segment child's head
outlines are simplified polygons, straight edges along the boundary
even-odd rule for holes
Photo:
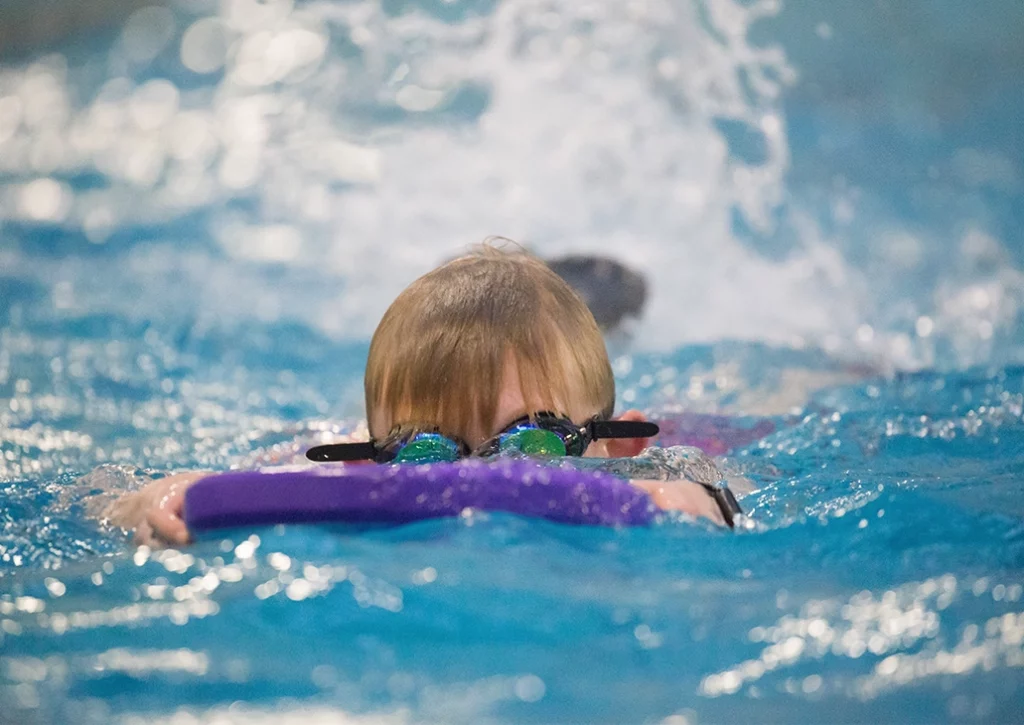
[[[611,417],[614,401],[614,380],[601,332],[585,304],[566,283],[538,259],[524,252],[483,247],[471,254],[452,261],[416,280],[392,303],[373,336],[364,384],[370,433],[380,440],[395,428],[436,428],[476,445],[516,417],[541,411],[551,411],[581,423],[594,416]]]

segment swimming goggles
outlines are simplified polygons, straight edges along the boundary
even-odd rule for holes
[[[582,456],[592,441],[599,439],[652,437],[660,431],[656,424],[645,422],[592,419],[583,425],[578,425],[566,418],[547,412],[543,412],[518,418],[474,450],[462,440],[436,431],[396,431],[381,441],[322,445],[311,448],[305,453],[308,459],[319,462],[354,461],[373,461],[379,463],[419,463],[451,462],[468,457],[490,457],[502,454],[520,454],[545,457]]]
[[[316,462],[369,461],[380,463],[408,463],[419,464],[452,462],[469,457],[491,457],[504,454],[547,457],[582,456],[592,441],[601,439],[644,438],[656,436],[660,429],[655,423],[645,422],[592,419],[583,425],[578,425],[568,419],[546,411],[517,419],[474,450],[461,439],[435,431],[397,430],[381,441],[321,445],[309,449],[305,454],[308,459]],[[697,481],[717,503],[727,525],[732,529],[735,517],[743,513],[731,491],[723,483],[713,484]]]

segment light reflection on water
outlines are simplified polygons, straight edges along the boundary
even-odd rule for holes
[[[86,701],[94,723],[178,713],[204,723],[244,714],[292,716],[296,699],[320,716],[454,722],[516,719],[531,713],[543,720],[646,717],[726,721],[758,701],[778,708],[778,720],[826,717],[837,702],[866,719],[884,711],[966,721],[1006,714],[1023,659],[1020,487],[1002,488],[1001,477],[1016,466],[1022,419],[1014,405],[1022,382],[1019,370],[994,377],[932,374],[857,383],[823,392],[800,417],[776,419],[781,429],[730,458],[760,489],[743,500],[754,522],[749,531],[730,537],[688,524],[667,524],[646,532],[581,530],[487,514],[376,531],[275,528],[213,537],[187,550],[125,549],[123,537],[82,519],[82,494],[139,486],[147,472],[124,464],[76,481],[55,471],[90,468],[110,451],[158,470],[177,465],[244,466],[294,455],[308,440],[343,427],[317,415],[320,396],[306,397],[297,381],[279,373],[289,361],[235,351],[248,365],[206,357],[220,350],[181,353],[139,365],[142,348],[103,341],[106,374],[121,369],[119,389],[93,367],[64,396],[90,402],[60,420],[69,430],[90,431],[90,442],[47,440],[39,402],[65,383],[52,372],[20,384],[7,429],[40,438],[5,441],[7,518],[3,520],[0,685],[4,702],[40,722],[57,721]],[[665,377],[658,371],[695,365],[684,350],[673,360],[634,356],[629,374]],[[145,683],[153,699],[128,705],[116,698],[126,683]],[[322,362],[304,371],[305,380],[329,381],[338,367]],[[182,695],[183,682],[209,690],[212,702]],[[335,344],[323,341],[308,350],[313,358],[329,360]],[[185,436],[165,419],[164,406],[177,407]],[[767,364],[772,356],[751,350],[750,365]],[[249,705],[226,716],[223,704],[236,700]],[[747,391],[773,390],[772,375]],[[161,336],[150,334],[150,355]]]

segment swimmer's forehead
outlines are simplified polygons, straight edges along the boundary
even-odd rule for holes
[[[492,424],[500,428],[523,416],[541,412],[549,412],[575,419],[588,418],[600,413],[605,403],[595,398],[579,381],[578,371],[572,370],[571,361],[563,360],[561,374],[551,375],[552,368],[548,366],[548,376],[541,373],[530,358],[524,356],[520,358],[514,350],[509,350],[506,355],[498,397],[496,414]]]

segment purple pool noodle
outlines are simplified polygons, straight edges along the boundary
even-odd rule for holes
[[[649,525],[657,510],[647,495],[622,479],[608,474],[549,467],[526,461],[477,462],[467,461],[454,464],[324,467],[287,471],[226,472],[200,480],[185,493],[185,521],[190,530],[199,531],[222,528],[283,523],[348,522],[375,523],[404,523],[425,519],[457,516],[467,508],[489,511],[501,511],[563,523],[611,526]]]

